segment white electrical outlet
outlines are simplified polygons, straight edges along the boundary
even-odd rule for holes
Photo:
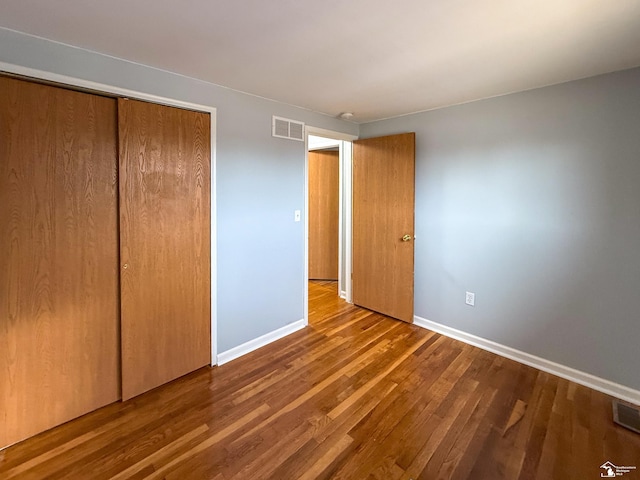
[[[301,218],[301,211],[299,210],[295,210],[294,213],[294,221],[296,222],[300,222]]]
[[[467,291],[465,297],[465,303],[470,306],[474,306],[475,304],[475,293]]]

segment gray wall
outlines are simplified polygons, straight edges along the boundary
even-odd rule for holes
[[[302,121],[317,127],[357,135],[359,126],[323,115],[241,93],[178,75],[32,37],[0,28],[0,61],[193,103],[211,105],[217,108],[217,201],[218,229],[218,352],[224,351],[303,318],[303,228],[304,222],[293,223],[294,209],[304,210],[304,143],[270,137],[271,116],[276,115]]]
[[[410,131],[416,131],[416,239],[415,315],[632,387],[639,390],[640,296],[640,68],[361,126],[361,138]],[[476,307],[464,305],[465,290],[476,292]]]
[[[635,304],[640,285],[640,68],[585,80],[360,126],[361,137],[409,131],[417,132],[416,207],[416,315],[639,389],[640,381],[636,350],[640,337],[640,319]],[[0,61],[191,102],[217,107],[218,289],[218,347],[220,352],[303,318],[303,223],[293,223],[293,210],[302,209],[304,144],[270,137],[271,114],[303,121],[314,126],[358,135],[357,125],[147,67],[0,29]],[[464,306],[464,290],[476,291],[476,308]]]

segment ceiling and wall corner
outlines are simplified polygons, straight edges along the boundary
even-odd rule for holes
[[[284,0],[277,7],[261,0],[237,2],[193,1],[187,4],[168,0],[113,0],[109,2],[22,0],[4,0],[0,6],[0,26],[238,90],[334,116],[344,112],[354,112],[353,122],[362,123],[593,76],[640,65],[640,2],[634,0],[607,2],[600,0],[521,0],[489,0],[480,4],[472,0],[441,1],[333,0]]]

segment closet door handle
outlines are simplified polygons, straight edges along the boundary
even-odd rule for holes
[[[123,270],[125,270],[129,268],[129,267],[128,263],[125,263],[122,267]]]

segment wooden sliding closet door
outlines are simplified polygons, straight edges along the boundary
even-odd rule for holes
[[[206,114],[122,98],[118,103],[120,158],[121,312],[122,362],[122,399],[128,399],[211,363],[210,299],[210,116]]]
[[[116,100],[0,76],[0,447],[7,446],[117,400],[120,396],[119,381],[117,166]]]

